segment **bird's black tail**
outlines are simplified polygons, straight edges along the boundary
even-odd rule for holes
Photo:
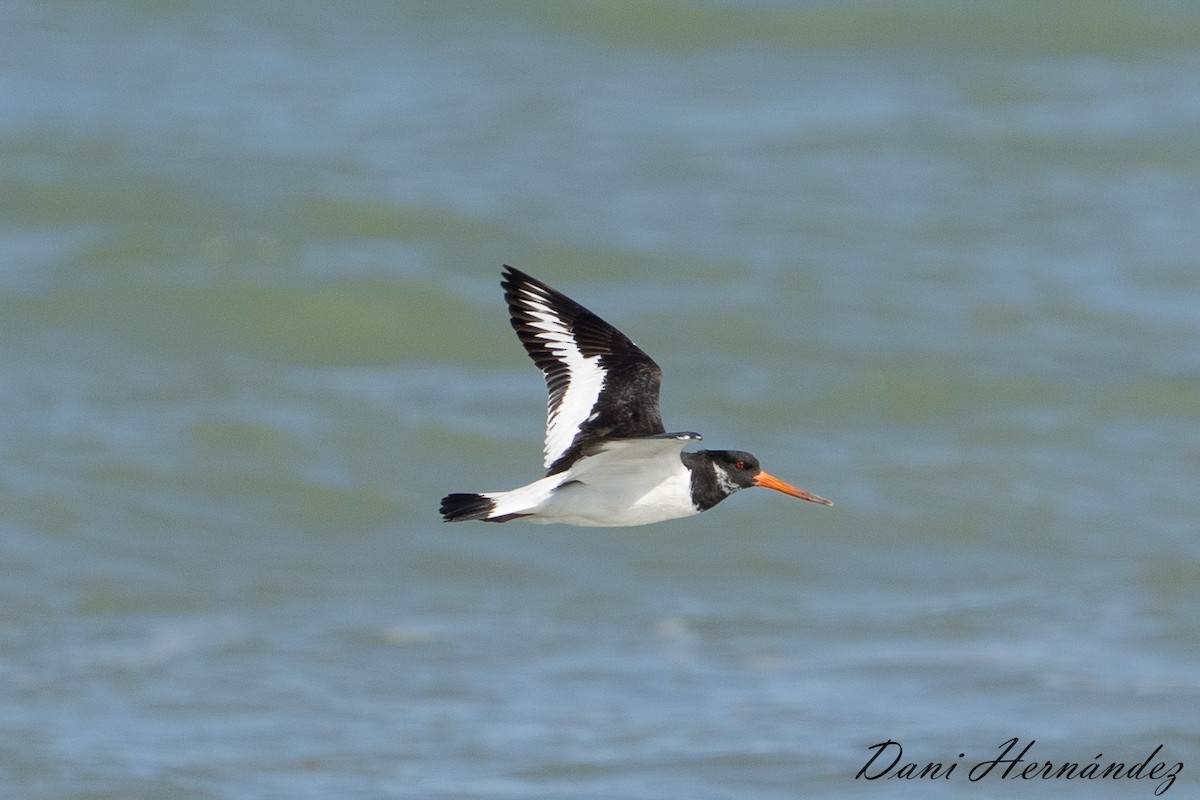
[[[441,500],[440,511],[445,522],[452,522],[474,520],[487,520],[489,515],[495,510],[496,504],[493,499],[485,495],[477,493],[454,493],[448,495]]]

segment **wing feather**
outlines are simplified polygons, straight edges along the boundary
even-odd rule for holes
[[[660,367],[625,335],[581,305],[547,285],[510,266],[505,266],[502,283],[513,327],[529,355],[544,374],[548,391],[545,463],[550,475],[568,468],[591,445],[608,439],[652,436],[665,433],[659,410]]]

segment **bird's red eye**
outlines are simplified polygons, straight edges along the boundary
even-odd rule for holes
[[[737,460],[734,465],[735,469],[740,470],[744,470],[746,467],[746,463],[741,460]]]

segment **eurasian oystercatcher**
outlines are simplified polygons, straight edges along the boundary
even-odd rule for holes
[[[544,448],[546,476],[523,487],[506,492],[454,493],[442,499],[440,509],[444,521],[481,520],[500,523],[519,518],[533,523],[561,523],[580,526],[633,526],[693,515],[709,509],[740,489],[758,485],[825,506],[832,502],[788,484],[763,471],[754,455],[739,450],[682,451],[688,442],[702,439],[696,432],[666,432],[659,414],[660,367],[625,335],[570,298],[513,267],[505,266],[502,283],[514,330],[530,356],[544,374],[549,394],[547,428]]]

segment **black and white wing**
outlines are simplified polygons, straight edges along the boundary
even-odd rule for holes
[[[505,266],[502,284],[510,311],[511,323],[526,350],[545,376],[548,392],[545,465],[550,475],[567,469],[591,447],[611,439],[653,436],[665,433],[659,410],[660,367],[625,335],[576,302],[543,283],[510,266]]]

